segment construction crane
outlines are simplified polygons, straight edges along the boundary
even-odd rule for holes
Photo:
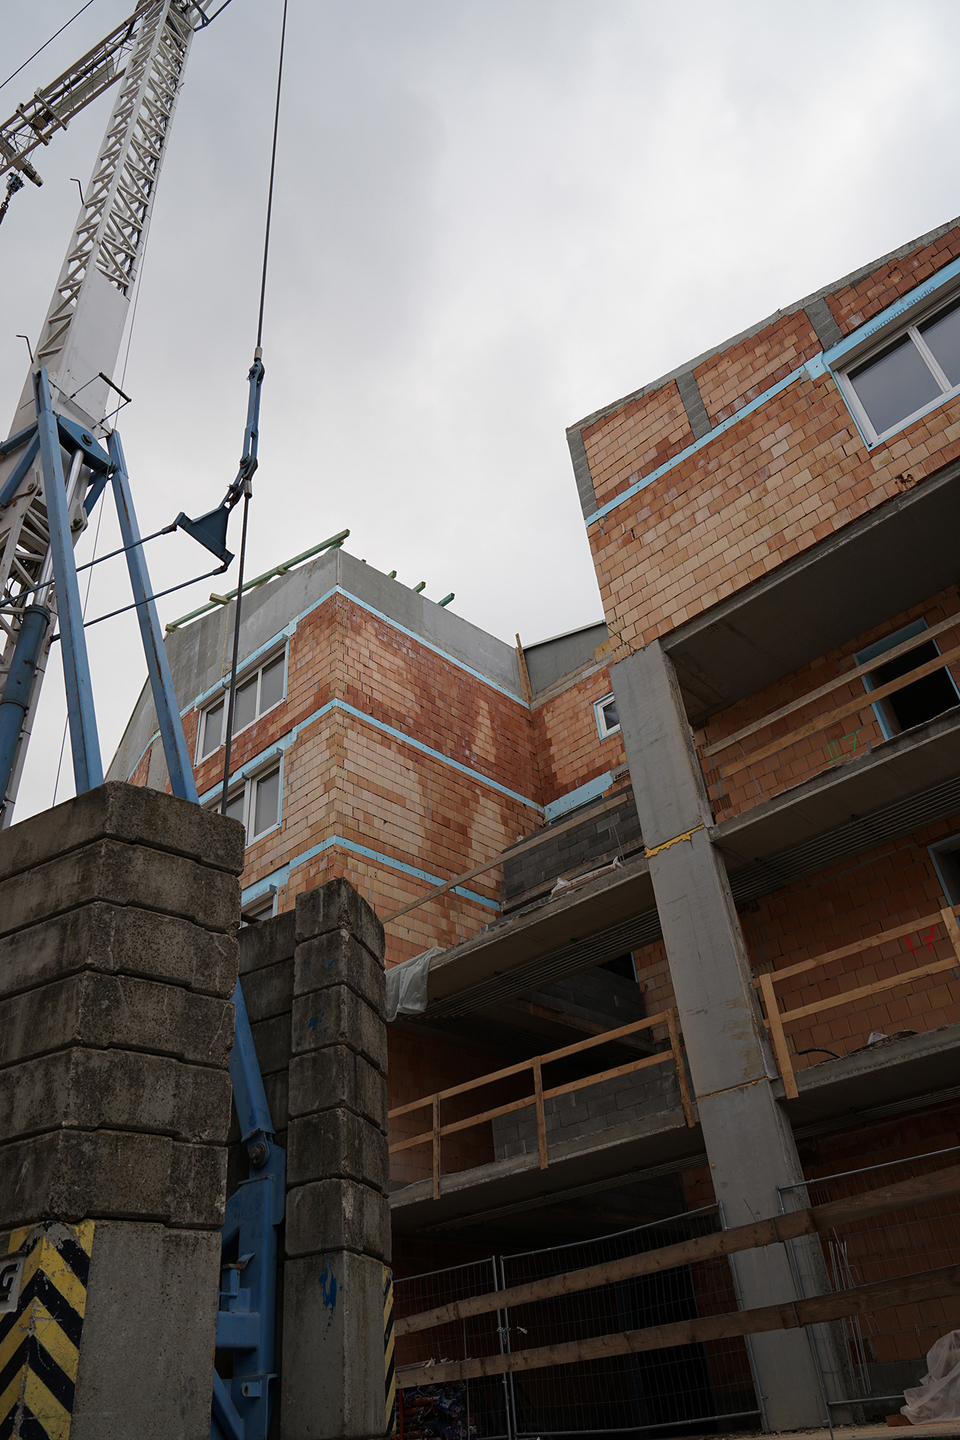
[[[30,157],[97,97],[116,84],[118,92],[7,439],[0,447],[0,825],[10,821],[56,619],[61,639],[76,789],[80,794],[103,781],[73,547],[106,487],[112,486],[173,793],[191,801],[198,799],[146,566],[120,437],[107,419],[110,400],[119,390],[115,373],[169,133],[194,33],[207,26],[231,0],[141,0],[132,15],[0,126],[0,177],[8,174],[6,206],[26,180],[43,183]],[[216,1348],[232,1353],[232,1380],[212,1376],[211,1440],[266,1440],[272,1406],[277,1236],[284,1209],[284,1153],[277,1147],[239,982],[236,991],[236,1037],[229,1064],[241,1134],[250,1163],[250,1175],[228,1202]],[[193,522],[181,513],[169,528],[182,527],[227,565],[226,516],[248,491],[256,460],[260,385],[264,376],[258,342],[249,378],[247,423],[239,472],[220,506]],[[244,1257],[243,1286],[235,1256]]]

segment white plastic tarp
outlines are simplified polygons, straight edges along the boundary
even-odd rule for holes
[[[904,1389],[905,1404],[900,1411],[915,1425],[960,1421],[960,1330],[953,1330],[936,1341],[927,1354],[928,1373],[917,1388]]]
[[[386,972],[386,1018],[388,1022],[393,1021],[398,1014],[411,1015],[422,1013],[426,1009],[429,966],[432,958],[442,952],[442,947],[434,947],[393,967]]]

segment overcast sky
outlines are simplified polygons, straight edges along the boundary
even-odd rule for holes
[[[454,590],[456,612],[507,640],[533,642],[602,616],[565,441],[565,427],[800,297],[950,218],[958,211],[956,137],[960,130],[960,9],[955,0],[708,0],[291,0],[264,347],[267,372],[247,574],[254,574],[349,526],[351,552],[437,599]],[[156,201],[123,386],[135,399],[119,420],[143,532],[216,506],[237,470],[253,346],[281,0],[237,0],[194,42]],[[28,364],[20,331],[36,339],[77,213],[76,175],[86,186],[114,95],[109,93],[34,157],[46,183],[16,195],[0,233],[3,281],[0,376],[11,416]],[[146,672],[130,617],[88,631],[106,767]],[[127,15],[133,0],[99,0],[0,94],[5,116]],[[18,819],[51,804],[64,717],[61,676],[52,665],[17,810]],[[79,7],[79,0],[3,0],[3,79]],[[206,570],[206,554],[181,534],[147,547],[156,589]],[[114,561],[96,569],[87,618],[124,603],[126,570]],[[159,602],[163,621],[183,613],[236,580],[222,576]],[[98,542],[99,554],[119,542],[108,502]],[[73,793],[69,746],[56,798]],[[94,526],[81,540],[82,560],[90,556]]]

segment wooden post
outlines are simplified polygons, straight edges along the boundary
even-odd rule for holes
[[[787,1098],[798,1098],[798,1091],[790,1055],[773,986],[773,976],[767,973],[760,976],[760,986],[767,1012],[767,1016],[773,1046],[777,1059]]]
[[[433,1197],[436,1201],[440,1197],[441,1154],[440,1096],[437,1092],[433,1098]]]
[[[549,1165],[546,1134],[541,1062],[539,1057],[535,1057],[533,1061],[533,1072],[535,1092],[536,1115],[540,1169],[545,1170]]]
[[[519,633],[516,633],[516,650],[518,661],[518,667],[522,694],[523,698],[528,705],[532,702],[532,690],[522,644]]]
[[[667,1011],[667,1018],[672,1050],[685,1118],[687,1126],[692,1128],[695,1124],[689,1091],[683,1053],[681,1046],[678,1022],[678,1011],[674,1008]]]

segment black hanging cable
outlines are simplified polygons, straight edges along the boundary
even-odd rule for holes
[[[224,766],[219,813],[225,815],[227,807],[241,627],[241,616],[249,504],[252,494],[252,469],[247,469],[243,479],[243,510],[231,672],[227,709]],[[288,1],[284,0],[283,7],[270,169],[266,212],[256,345],[254,366],[259,365],[261,358],[262,336],[277,149]]]
[[[93,0],[86,0],[86,3],[25,61],[0,84],[1,90],[40,54],[93,3]]]

